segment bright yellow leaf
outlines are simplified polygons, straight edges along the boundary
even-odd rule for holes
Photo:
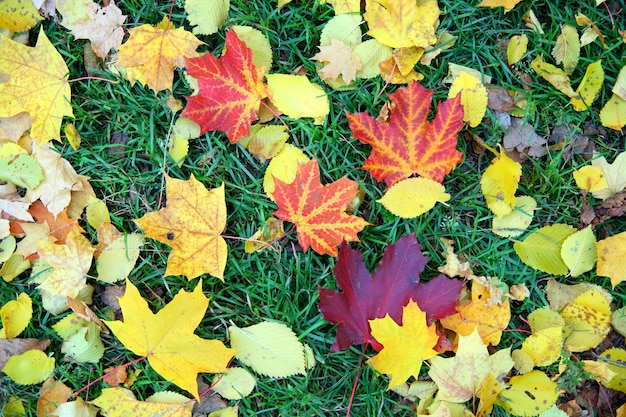
[[[2,371],[17,384],[28,385],[38,384],[42,382],[53,373],[55,365],[55,361],[54,357],[48,357],[43,351],[34,349],[15,356],[11,356],[3,368]]]
[[[488,7],[492,8],[499,7],[503,7],[505,13],[506,13],[513,9],[521,0],[483,0],[475,7]]]
[[[172,88],[174,67],[183,67],[185,58],[199,57],[196,48],[203,43],[193,35],[182,28],[176,28],[165,16],[160,24],[156,27],[146,24],[133,28],[129,30],[130,39],[119,47],[119,58],[117,65],[127,68],[127,77],[131,83],[138,81],[156,92]]]
[[[19,293],[17,300],[12,300],[3,305],[0,309],[0,317],[3,327],[0,331],[0,338],[8,339],[17,337],[25,330],[32,317],[33,311],[31,298],[25,293]]]
[[[553,327],[541,329],[534,332],[524,340],[521,348],[532,360],[535,366],[548,366],[560,359],[564,341],[563,336],[563,328],[562,327]]]
[[[14,396],[9,396],[4,406],[1,411],[5,417],[26,417],[27,415],[26,410],[22,401],[18,397]]]
[[[507,56],[508,64],[512,65],[520,61],[527,50],[528,41],[528,37],[524,34],[520,35],[515,35],[510,38],[507,48]]]
[[[274,378],[280,378],[299,374],[306,375],[305,366],[304,347],[290,328],[283,324],[272,322],[263,322],[243,328],[232,326],[228,327],[232,347],[236,350],[235,357],[255,371]]]
[[[0,2],[0,28],[5,28],[13,32],[23,32],[27,31],[36,25],[42,18],[37,9],[31,1],[15,0],[4,0]]]
[[[369,28],[368,34],[382,43],[393,48],[416,46],[426,48],[436,43],[437,39],[435,32],[440,13],[436,0],[426,0],[418,2],[414,0],[366,0],[366,11],[363,17],[368,24]]]
[[[606,350],[600,355],[599,360],[605,362],[610,370],[617,374],[607,383],[602,382],[602,384],[608,388],[616,390],[621,392],[626,393],[626,366],[623,364],[626,363],[626,350],[614,347]]]
[[[449,358],[444,358],[440,356],[436,356],[430,359],[431,368],[428,374],[437,384],[439,388],[437,399],[459,403],[468,401],[478,394],[491,373],[498,381],[507,375],[513,366],[509,348],[499,350],[491,356],[478,333],[475,329],[469,336],[461,336],[458,345],[456,356]]]
[[[47,142],[53,139],[60,140],[60,127],[64,116],[74,117],[70,103],[71,93],[68,81],[69,70],[61,56],[41,29],[35,47],[28,47],[5,37],[0,43],[0,80],[4,74],[9,79],[0,84],[0,117],[10,117],[22,112],[27,112],[31,115],[32,124],[29,135],[40,144]]]
[[[553,406],[559,395],[556,382],[551,381],[545,373],[535,370],[529,373],[512,377],[509,381],[510,387],[502,392],[500,398],[496,403],[505,409],[510,414],[516,416],[525,416],[530,414],[537,415]]]
[[[552,274],[559,275],[566,275],[569,270],[561,257],[561,248],[562,244],[568,236],[575,232],[575,229],[571,226],[563,224],[556,224],[549,226],[545,226],[531,234],[522,241],[514,243],[514,249],[523,262],[535,269]]]
[[[566,24],[561,26],[561,32],[558,38],[551,54],[554,58],[558,65],[562,65],[564,71],[569,74],[575,69],[579,59],[580,49],[580,42],[576,28]]]
[[[626,268],[624,268],[624,259],[626,259],[626,231],[596,242],[596,245],[598,257],[598,261],[596,271],[597,275],[602,276],[606,276],[610,278],[613,287],[626,280]]]
[[[307,77],[301,75],[279,74],[269,74],[266,76],[268,91],[269,89],[272,99],[272,103],[283,113],[289,117],[294,118],[313,117],[315,124],[322,124],[324,119],[329,112],[329,102],[325,92],[320,86],[311,83]]]
[[[516,197],[516,202],[512,211],[507,215],[500,217],[494,217],[492,221],[492,230],[494,234],[505,237],[515,237],[521,235],[529,226],[533,218],[533,214],[537,207],[537,203],[532,197],[526,196]]]
[[[86,217],[87,221],[92,228],[96,229],[103,223],[110,223],[110,215],[107,207],[104,201],[92,196],[89,200],[88,204],[85,209]]]
[[[464,115],[463,120],[468,123],[470,127],[476,127],[482,120],[486,111],[488,98],[486,88],[478,78],[466,72],[461,72],[453,81],[448,94],[448,98],[452,98],[461,93],[461,103],[463,107]]]
[[[611,98],[607,101],[601,110],[600,116],[601,125],[618,131],[621,131],[622,127],[626,126],[626,100],[621,98],[617,94],[613,94]]]
[[[506,155],[503,149],[500,149],[500,156],[495,158],[490,166],[486,169],[481,178],[481,188],[488,206],[491,211],[498,217],[503,217],[511,212],[516,203],[515,193],[521,176],[521,164],[514,161]]]
[[[125,321],[108,321],[104,322],[126,348],[139,356],[146,356],[150,364],[156,372],[179,387],[193,394],[198,400],[197,374],[204,372],[213,373],[224,372],[234,353],[233,349],[226,348],[221,341],[203,339],[193,333],[204,317],[209,301],[203,294],[201,280],[191,293],[182,290],[164,307],[154,315],[145,301],[131,282],[127,279],[125,295],[118,299]]]
[[[177,417],[190,417],[192,413],[191,410],[193,403],[186,398],[182,402],[177,398],[173,401],[168,402],[152,401],[139,401],[130,390],[123,388],[104,388],[100,396],[90,402],[103,410],[107,417],[125,417],[130,415],[140,417],[158,416]]]
[[[423,177],[413,177],[401,181],[392,186],[381,199],[377,200],[380,203],[392,213],[397,216],[403,218],[414,218],[430,210],[438,202],[445,202],[450,199],[450,195],[446,193],[443,185],[433,180]]]
[[[69,143],[73,150],[77,150],[80,146],[81,141],[81,137],[78,131],[73,123],[67,123],[64,128],[64,132]]]
[[[209,190],[193,176],[188,180],[179,180],[166,176],[167,203],[165,208],[146,214],[135,222],[150,237],[170,246],[172,250],[169,256],[165,276],[184,275],[190,280],[202,274],[207,273],[222,280],[228,254],[227,244],[220,234],[225,230],[227,216],[223,183],[219,188]]]
[[[492,412],[494,404],[503,389],[502,383],[495,377],[493,373],[489,373],[485,379],[482,386],[476,395],[480,400],[476,414],[476,417],[486,417]]]
[[[273,192],[275,188],[274,179],[277,179],[286,184],[291,184],[295,179],[299,164],[305,164],[310,160],[300,149],[290,144],[284,144],[281,150],[269,163],[264,175],[263,188],[268,197],[273,201]]]
[[[588,65],[584,76],[576,91],[577,95],[571,98],[570,102],[576,111],[583,111],[589,108],[601,90],[604,80],[604,71],[600,60]]]
[[[576,96],[576,92],[572,89],[568,75],[562,70],[548,63],[544,62],[542,56],[537,56],[531,63],[531,68],[539,75],[555,87],[555,88],[571,98]]]
[[[468,336],[475,330],[477,330],[485,345],[492,345],[496,346],[500,341],[503,330],[507,327],[511,317],[509,300],[507,299],[499,304],[490,302],[491,295],[489,289],[481,284],[477,281],[473,279],[471,293],[471,299],[460,301],[457,305],[457,313],[441,319],[440,321],[443,327],[454,331],[460,336]]]
[[[212,1],[198,0],[186,0],[184,6],[187,13],[187,19],[193,28],[193,34],[208,35],[215,34],[227,19],[230,5],[230,0],[216,0]]]
[[[388,314],[383,318],[377,318],[369,321],[372,336],[383,346],[382,350],[368,361],[375,370],[390,376],[389,388],[404,384],[408,378],[412,376],[417,380],[423,361],[433,357],[438,354],[434,349],[439,339],[435,325],[428,325],[426,315],[412,299],[403,308],[402,325],[397,324]]]
[[[603,172],[600,168],[592,165],[587,165],[573,172],[573,176],[579,189],[588,191],[589,192],[595,192],[606,189],[608,188],[608,184]]]
[[[610,165],[603,156],[602,157],[592,160],[591,165],[601,169],[608,185],[607,189],[602,189],[593,193],[593,197],[605,200],[620,192],[626,188],[626,152],[621,152]]]
[[[595,264],[597,258],[596,247],[596,239],[590,225],[584,229],[578,231],[568,236],[563,242],[561,246],[561,258],[570,270],[570,276],[576,277],[592,269]]]
[[[200,126],[192,120],[185,117],[179,117],[172,128],[170,134],[170,146],[168,151],[173,160],[177,163],[179,167],[183,165],[184,159],[187,155],[189,146],[189,140],[197,138],[200,136]]]
[[[382,62],[392,57],[392,48],[382,44],[375,39],[369,39],[354,46],[354,52],[359,58],[362,64],[362,69],[356,73],[359,78],[370,78],[378,76],[381,73],[379,65]]]
[[[570,332],[565,341],[565,349],[571,352],[580,352],[595,348],[602,342],[610,330],[610,317],[611,313],[609,303],[603,295],[598,291],[593,289],[583,293],[575,299],[573,303],[563,308],[560,313],[564,320],[566,330]]]

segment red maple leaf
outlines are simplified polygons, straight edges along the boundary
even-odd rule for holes
[[[201,133],[213,130],[219,130],[226,133],[231,143],[237,142],[241,137],[248,136],[252,122],[258,119],[258,111],[262,99],[269,94],[263,81],[265,69],[255,67],[252,61],[252,52],[238,37],[232,29],[226,33],[225,54],[218,59],[208,53],[201,57],[186,59],[187,72],[198,80],[199,91],[197,95],[187,97],[187,104],[181,115],[193,120],[200,125]]]
[[[426,283],[420,282],[420,276],[428,260],[421,252],[421,247],[415,238],[415,233],[402,237],[395,243],[387,246],[377,269],[372,276],[364,264],[361,252],[355,250],[345,243],[341,247],[334,271],[338,286],[343,292],[318,287],[320,300],[319,309],[326,320],[332,323],[339,323],[331,352],[347,349],[352,344],[368,343],[378,351],[383,347],[372,337],[368,320],[384,317],[387,313],[396,323],[401,323],[402,309],[411,299],[416,300],[422,311],[426,312],[428,320],[440,318],[456,312],[455,306],[463,285],[462,281],[448,278],[442,275]]]
[[[344,241],[358,241],[357,233],[363,229],[368,223],[362,218],[346,214],[346,208],[357,192],[357,183],[344,177],[328,185],[321,185],[317,161],[313,159],[306,164],[300,164],[294,181],[290,185],[274,178],[275,186],[273,196],[279,208],[274,214],[277,218],[294,223],[296,227],[298,240],[305,253],[310,246],[316,253],[337,256],[337,246]]]
[[[457,136],[463,124],[463,112],[459,96],[445,101],[438,106],[436,114],[432,122],[427,120],[433,91],[426,89],[415,81],[406,87],[399,89],[388,96],[394,104],[388,122],[380,122],[365,113],[347,114],[353,136],[363,143],[372,146],[372,151],[362,168],[368,170],[373,177],[380,181],[384,180],[389,187],[399,181],[415,174],[442,182],[445,175],[453,170],[462,161],[462,153],[456,150]]]

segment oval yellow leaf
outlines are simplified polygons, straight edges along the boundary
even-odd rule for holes
[[[529,235],[524,241],[515,243],[513,248],[523,262],[535,269],[552,274],[559,275],[566,275],[570,270],[563,261],[561,257],[561,245],[569,235],[575,232],[574,227],[564,224],[554,224],[556,225],[546,226]]]
[[[214,377],[214,383],[212,389],[226,399],[234,400],[238,400],[249,395],[253,390],[256,384],[256,378],[245,369],[238,367],[231,367],[226,374]]]
[[[526,196],[516,197],[516,203],[514,209],[508,214],[500,218],[496,217],[493,219],[492,230],[494,234],[505,237],[515,237],[521,235],[529,226],[533,218],[533,214],[537,207],[537,203],[532,197]]]
[[[313,117],[315,124],[321,124],[326,116],[329,112],[329,102],[325,92],[320,86],[311,83],[306,77],[301,75],[281,74],[268,74],[266,77],[268,89],[273,103],[281,112],[290,117],[294,118]]]
[[[20,293],[17,300],[12,300],[3,305],[0,311],[0,316],[3,327],[0,331],[0,338],[8,339],[17,337],[20,334],[25,330],[32,317],[33,312],[32,305],[32,301],[28,294],[24,293]]]
[[[476,127],[483,119],[487,107],[488,99],[487,91],[480,79],[466,72],[461,72],[453,81],[449,91],[448,97],[452,98],[461,93],[461,103],[463,107],[464,115],[463,120],[468,123],[471,127]]]
[[[395,215],[402,218],[414,218],[424,213],[433,208],[436,202],[445,202],[450,199],[450,195],[446,193],[443,185],[431,179],[422,177],[404,179],[393,186],[392,186],[378,202]]]
[[[571,73],[575,68],[579,60],[580,48],[580,42],[576,28],[569,25],[562,25],[561,29],[561,33],[558,37],[555,45],[551,54],[554,58],[557,64],[561,64],[566,73]]]
[[[502,392],[500,398],[495,402],[502,407],[509,413],[516,416],[524,416],[529,414],[536,415],[552,407],[559,395],[556,382],[551,381],[545,373],[535,370],[523,375],[513,376],[509,381],[510,387]]]
[[[587,165],[573,172],[573,176],[579,189],[588,191],[589,192],[596,192],[608,188],[608,184],[603,171],[598,167],[591,165]]]
[[[125,279],[134,267],[139,255],[140,249],[144,242],[143,235],[136,233],[130,233],[116,239],[101,252],[96,261],[98,276],[98,280],[110,283],[113,283]]]
[[[99,227],[102,222],[110,223],[110,215],[107,207],[104,201],[97,198],[93,196],[90,196],[88,204],[85,209],[87,222],[95,229]]]
[[[600,120],[603,126],[620,131],[626,124],[626,101],[614,93],[611,98],[606,102],[600,113]]]
[[[523,56],[527,50],[528,39],[526,35],[522,34],[523,35],[516,35],[511,37],[508,44],[507,49],[507,56],[508,64],[512,65],[520,61]]]
[[[561,247],[561,257],[566,265],[570,270],[570,276],[576,277],[592,269],[595,264],[597,258],[596,247],[596,239],[590,226],[585,228],[572,234],[565,239]]]
[[[613,93],[624,100],[626,100],[626,65],[619,72],[616,80],[612,90]]]
[[[570,102],[576,111],[583,111],[588,109],[599,93],[602,87],[604,80],[604,71],[601,64],[601,60],[600,60],[588,65],[584,76],[576,91],[577,95],[571,98]]]
[[[18,355],[10,357],[1,371],[5,373],[17,384],[29,385],[41,383],[53,373],[55,365],[55,361],[53,357],[48,357],[43,351],[34,349]]]
[[[273,62],[271,46],[266,36],[260,31],[249,26],[232,26],[232,28],[238,36],[252,52],[252,63],[259,68],[264,67],[267,73],[268,72]]]

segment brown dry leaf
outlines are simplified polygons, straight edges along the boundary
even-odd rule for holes
[[[31,118],[29,112],[22,112],[10,117],[0,117],[0,142],[7,142],[5,141],[17,142],[31,126]]]
[[[96,324],[99,328],[102,333],[109,333],[108,329],[91,309],[87,305],[85,302],[78,300],[68,298],[67,303],[70,308],[76,313],[78,317],[88,322],[92,322]]]
[[[10,357],[19,355],[29,350],[37,349],[43,351],[48,348],[51,341],[47,339],[43,340],[39,340],[31,338],[18,338],[8,339],[0,338],[0,369],[2,369]]]
[[[521,118],[511,117],[511,124],[506,133],[503,139],[503,144],[506,152],[511,152],[515,150],[519,152],[535,158],[541,157],[548,154],[547,146],[547,140],[536,133],[534,127]]]
[[[354,51],[352,47],[344,42],[331,37],[329,46],[319,46],[320,52],[311,58],[322,63],[322,67],[317,70],[323,80],[335,80],[340,77],[347,85],[356,80],[356,73],[363,68],[360,58]]]
[[[114,368],[110,367],[103,370],[105,374],[102,381],[113,387],[117,387],[120,385],[125,383],[128,378],[128,374],[126,370],[128,366],[122,365],[123,366],[118,366]]]
[[[505,88],[492,85],[487,85],[488,102],[487,107],[495,111],[500,112],[508,112],[516,109],[516,105],[513,99]]]
[[[123,15],[120,9],[116,6],[114,1],[112,0],[108,5],[102,7],[95,3],[91,3],[86,5],[88,18],[89,19],[76,21],[70,28],[74,36],[79,39],[90,39],[93,50],[98,57],[105,58],[111,49],[116,49],[121,45],[124,35],[123,25],[127,16]]]
[[[43,383],[40,390],[40,394],[37,403],[37,417],[49,417],[57,408],[60,405],[67,402],[72,393],[71,389],[61,382],[56,380],[52,377],[51,377]]]

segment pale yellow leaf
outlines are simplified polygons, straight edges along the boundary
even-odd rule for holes
[[[626,65],[619,72],[612,90],[613,93],[622,99],[626,101]]]
[[[580,42],[576,28],[566,24],[561,26],[561,32],[551,53],[557,63],[558,64],[562,65],[564,71],[569,74],[575,69],[579,59],[580,49]]]
[[[194,403],[188,399],[183,402],[176,396],[173,401],[139,401],[129,389],[119,388],[104,388],[100,396],[95,399],[91,402],[102,410],[107,417],[147,416],[187,417],[191,417],[191,409]]]
[[[597,258],[596,247],[596,239],[590,225],[587,227],[568,236],[563,242],[561,246],[561,258],[570,270],[570,276],[576,277],[592,269],[595,264]]]
[[[62,346],[61,351],[68,356],[77,362],[82,363],[95,363],[99,362],[103,355],[104,351],[104,346],[100,336],[100,332],[98,326],[94,323],[88,323],[87,326],[68,336]]]
[[[615,159],[612,164],[609,164],[603,156],[592,161],[592,166],[596,167],[601,169],[608,185],[607,189],[602,189],[596,192],[593,192],[593,197],[605,200],[620,192],[626,188],[626,152],[621,152]]]
[[[505,237],[515,237],[521,235],[529,226],[533,218],[533,214],[537,207],[537,203],[532,197],[526,196],[520,196],[515,199],[515,205],[510,213],[501,217],[494,217],[492,223],[492,230],[494,234]]]
[[[574,227],[564,224],[556,224],[549,226],[545,226],[531,234],[523,241],[514,243],[514,250],[525,264],[530,266],[535,269],[552,274],[559,275],[566,275],[569,270],[561,257],[561,248],[562,244],[568,236],[575,232]]]
[[[187,19],[192,27],[192,34],[209,35],[216,33],[226,20],[228,16],[228,12],[230,7],[230,0],[213,0],[209,1],[203,0],[185,0],[185,10],[187,13]]]
[[[231,26],[232,30],[234,30],[238,38],[245,43],[248,48],[252,51],[252,63],[258,68],[265,68],[265,73],[269,72],[273,62],[272,51],[269,41],[263,33],[257,29],[247,26]]]
[[[245,369],[238,367],[229,367],[227,373],[214,378],[212,389],[224,398],[232,400],[238,400],[249,395],[253,390],[256,385],[256,378]]]
[[[369,27],[368,34],[380,42],[393,48],[416,46],[426,48],[435,44],[437,40],[435,33],[435,27],[439,19],[440,11],[436,0],[425,0],[418,2],[414,0],[402,0],[384,1],[366,0],[365,12],[363,16]]]
[[[354,46],[354,52],[359,58],[362,64],[362,69],[356,73],[359,78],[371,78],[380,75],[380,69],[379,64],[384,61],[392,57],[392,48],[382,44],[375,39],[369,39]]]
[[[551,84],[558,90],[566,95],[570,98],[576,96],[576,92],[572,89],[568,75],[562,70],[548,63],[544,62],[542,56],[537,56],[531,63],[531,68],[539,75]]]
[[[289,137],[287,130],[287,126],[281,125],[263,125],[257,124],[250,127],[250,136],[240,138],[239,143],[247,149],[251,153],[256,156],[263,162],[276,156],[281,150]]]
[[[607,101],[601,110],[600,115],[600,119],[602,126],[603,126],[619,131],[626,125],[626,100],[621,98],[617,94],[613,94],[611,98]]]
[[[113,283],[125,279],[130,273],[134,267],[140,253],[140,249],[144,242],[144,236],[137,233],[130,233],[122,236],[116,239],[104,249],[100,253],[96,261],[96,267],[98,274],[98,280],[109,283]]]
[[[86,213],[86,219],[90,226],[96,229],[100,226],[102,222],[110,223],[110,215],[107,207],[104,201],[92,196],[89,200],[88,204],[85,209]]]
[[[402,218],[414,218],[428,211],[438,202],[445,202],[450,199],[450,195],[445,192],[443,185],[431,179],[423,177],[415,177],[403,180],[397,183],[388,190],[382,198],[377,201],[395,215]]]

